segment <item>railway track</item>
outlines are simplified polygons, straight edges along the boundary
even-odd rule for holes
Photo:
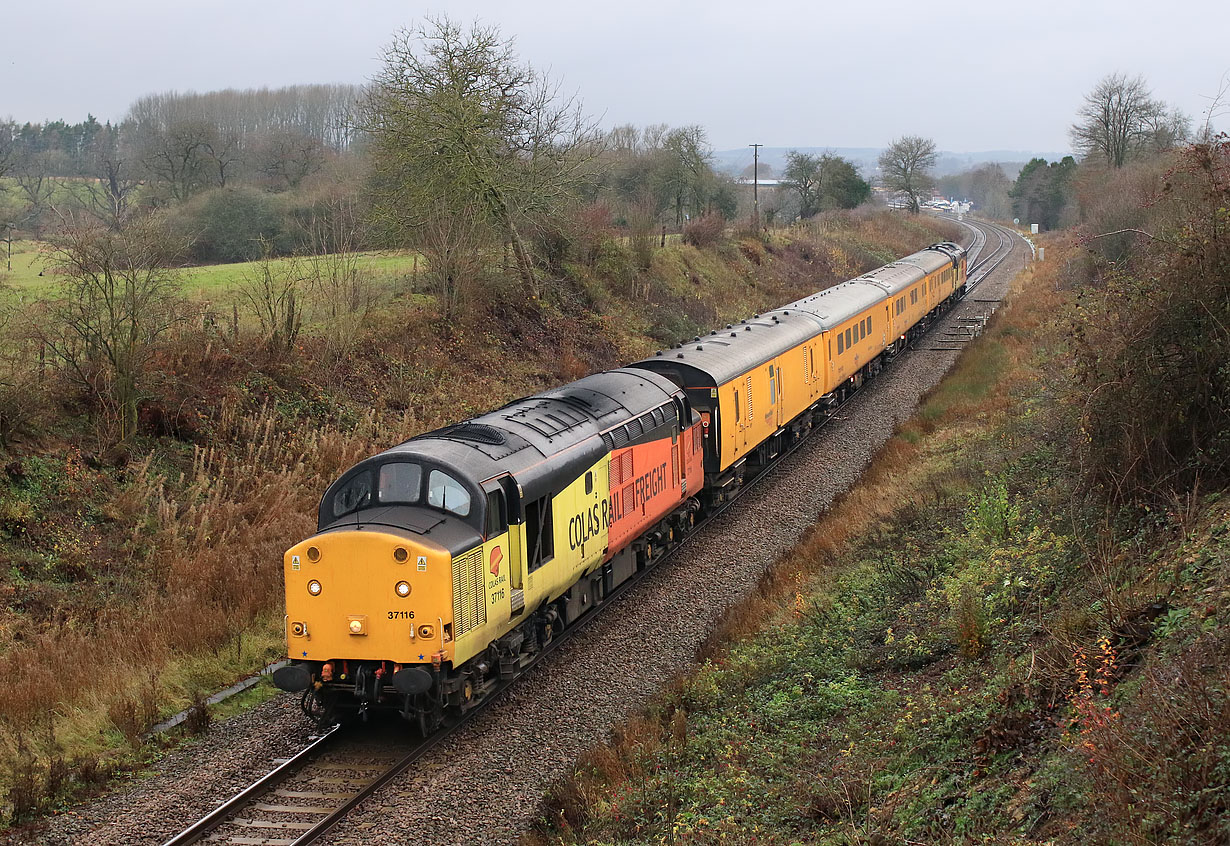
[[[997,224],[984,221],[971,222],[964,220],[956,220],[959,224],[971,232],[974,239],[969,248],[967,296],[1010,255],[1016,233]],[[989,255],[983,256],[992,235],[996,238],[996,245]]]
[[[221,843],[239,846],[306,846],[323,838],[357,806],[499,700],[522,677],[537,668],[558,647],[602,615],[595,613],[580,619],[541,651],[537,658],[463,715],[424,739],[407,738],[406,723],[393,719],[390,726],[332,726],[298,753],[162,845],[183,846],[199,843]],[[687,547],[724,513],[830,421],[839,419],[845,406],[863,393],[856,391],[827,418],[770,462],[751,471],[736,495],[711,512],[650,567],[640,571],[603,601],[603,606],[615,605],[647,576]],[[986,277],[1010,253],[1012,241],[1000,234],[997,249],[975,267],[985,269],[978,281]],[[981,251],[989,240],[987,233],[966,223]]]
[[[938,333],[932,332],[923,337],[928,345],[916,347],[922,350],[937,352],[944,351],[959,351],[972,340],[980,335],[1001,300],[997,298],[981,298],[973,294],[980,284],[1005,261],[1012,252],[1015,238],[1019,237],[1016,233],[999,225],[985,221],[970,222],[946,215],[940,215],[960,224],[971,233],[972,239],[967,248],[967,289],[963,301],[985,305],[981,313],[965,317]],[[993,248],[988,251],[988,247],[993,243]]]

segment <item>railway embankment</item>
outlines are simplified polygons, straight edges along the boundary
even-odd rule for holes
[[[1181,283],[1200,256],[1225,259],[1193,223],[1169,247],[1141,247],[1134,266],[1156,272],[1151,285],[1093,271],[1089,245],[1061,235],[1045,239],[1047,259],[1018,276],[1009,303],[877,455],[857,485],[816,522],[799,544],[776,558],[748,599],[729,608],[698,652],[699,662],[552,785],[523,844],[630,843],[1228,842],[1230,777],[1230,512],[1217,462],[1210,454],[1197,471],[1175,451],[1169,476],[1148,441],[1135,443],[1144,470],[1126,461],[1141,430],[1125,422],[1143,417],[1160,438],[1170,402],[1155,353],[1174,307],[1182,314],[1226,282]],[[1192,420],[1185,437],[1216,446],[1228,426],[1225,418]],[[1116,371],[1129,336],[1144,374]],[[1089,417],[1099,398],[1091,373],[1116,393]],[[1132,475],[1142,486],[1130,497],[1109,483]]]
[[[358,456],[559,382],[642,356],[661,345],[829,285],[956,232],[934,222],[862,213],[826,216],[809,228],[758,239],[722,238],[704,247],[671,243],[640,256],[618,237],[599,241],[595,251],[561,268],[548,296],[534,301],[493,270],[475,283],[462,307],[448,313],[421,292],[395,292],[369,315],[342,356],[327,331],[307,327],[292,349],[271,349],[261,337],[223,333],[210,324],[183,322],[159,344],[137,434],[119,443],[108,435],[106,409],[94,408],[51,368],[23,396],[22,425],[7,434],[0,488],[0,557],[11,564],[2,576],[7,603],[0,620],[8,682],[0,696],[0,782],[9,821],[33,820],[79,794],[104,788],[112,776],[155,766],[194,785],[149,797],[160,808],[177,795],[204,806],[301,740],[303,725],[286,719],[287,707],[269,707],[258,731],[220,727],[225,763],[198,748],[181,758],[167,756],[144,738],[150,725],[261,667],[281,650],[281,551],[310,532],[323,485]],[[202,745],[210,745],[210,709],[200,709],[187,726],[204,731]]]

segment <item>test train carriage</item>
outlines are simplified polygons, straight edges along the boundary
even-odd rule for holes
[[[676,544],[701,516],[720,506],[899,353],[966,290],[966,252],[954,243],[940,243],[860,277],[634,363],[519,400],[486,415],[414,438],[354,465],[325,491],[320,507],[317,532],[284,555],[289,664],[273,675],[279,688],[303,692],[305,710],[322,721],[377,708],[394,708],[426,732],[468,709],[535,659],[548,642]]]

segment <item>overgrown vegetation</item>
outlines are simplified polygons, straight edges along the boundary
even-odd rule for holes
[[[862,483],[821,520],[806,539],[765,574],[755,597],[727,613],[698,657],[702,663],[588,756],[547,797],[530,843],[776,843],[1019,842],[1209,843],[1230,841],[1230,534],[1220,443],[1227,425],[1217,367],[1204,367],[1205,347],[1223,343],[1218,328],[1189,323],[1201,307],[1219,321],[1225,282],[1227,145],[1221,138],[1187,152],[1151,209],[1152,239],[1131,245],[1131,261],[1107,265],[1072,238],[1047,241],[1048,261],[1020,277],[1011,305],[881,453]]]
[[[155,721],[281,654],[281,552],[314,529],[315,506],[324,484],[360,457],[406,437],[489,409],[512,398],[647,354],[654,348],[846,278],[953,233],[930,221],[844,212],[768,240],[731,241],[720,233],[709,246],[649,244],[647,270],[638,270],[635,248],[615,232],[596,235],[592,252],[567,261],[555,298],[527,302],[515,278],[488,264],[466,284],[466,308],[449,319],[443,299],[404,292],[350,318],[326,314],[310,296],[312,321],[292,320],[287,283],[300,293],[321,284],[352,292],[354,265],[341,253],[250,266],[256,275],[245,289],[269,314],[261,329],[255,320],[202,321],[191,308],[161,335],[144,339],[135,432],[118,431],[105,399],[49,350],[41,360],[30,304],[6,301],[0,363],[0,429],[6,436],[0,481],[0,588],[8,599],[0,624],[8,680],[0,696],[0,788],[8,792],[8,815],[23,818],[140,761],[150,752],[142,734]]]

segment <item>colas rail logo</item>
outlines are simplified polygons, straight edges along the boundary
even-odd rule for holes
[[[503,556],[501,547],[497,544],[491,551],[489,559],[490,574],[498,576]]]

